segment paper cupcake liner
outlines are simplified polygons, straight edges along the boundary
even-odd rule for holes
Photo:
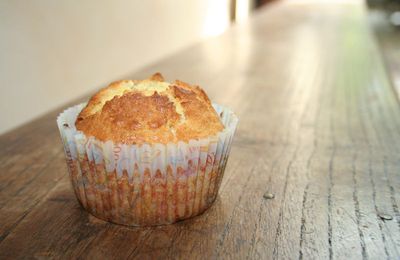
[[[215,109],[220,117],[225,129],[215,136],[183,142],[164,144],[154,144],[132,145],[113,143],[112,141],[102,142],[93,137],[88,137],[75,128],[75,120],[85,104],[81,104],[70,108],[61,113],[57,119],[64,147],[68,169],[74,191],[79,202],[87,211],[99,218],[112,222],[126,225],[141,226],[167,224],[195,216],[205,211],[213,202],[216,198],[227,162],[231,144],[238,120],[234,113],[227,108],[214,104]]]

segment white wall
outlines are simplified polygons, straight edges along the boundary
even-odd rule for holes
[[[118,0],[114,1],[38,0],[1,0],[0,5],[0,134],[18,126],[91,91],[176,51],[205,37],[221,33],[229,24],[229,0]]]

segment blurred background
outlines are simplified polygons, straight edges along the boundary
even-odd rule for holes
[[[157,61],[201,40],[217,36],[236,23],[244,23],[255,9],[275,3],[271,0],[149,0],[145,1],[137,0],[96,1],[92,0],[81,1],[24,0],[1,0],[0,5],[0,47],[1,51],[0,64],[0,134],[19,126],[69,102],[90,93],[114,80],[125,78],[128,74]],[[392,60],[391,67],[400,71],[399,38],[400,13],[399,0],[369,0],[368,5],[371,10],[371,25],[377,32],[379,43],[386,47],[385,56]]]
[[[397,94],[400,98],[400,0],[368,0],[367,2],[368,6],[369,22],[378,42],[381,51],[393,86],[397,92]]]

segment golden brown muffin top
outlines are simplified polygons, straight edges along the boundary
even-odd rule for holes
[[[157,73],[150,78],[142,81],[132,80],[125,80],[114,82],[94,95],[78,116],[76,122],[77,129],[89,136],[93,136],[102,141],[112,140],[117,143],[131,144],[154,143],[175,143],[179,141],[187,141],[215,135],[224,128],[208,97],[200,87],[187,84],[178,80],[172,83],[165,82],[161,74]]]

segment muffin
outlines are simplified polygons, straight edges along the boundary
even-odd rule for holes
[[[178,80],[172,83],[165,82],[161,74],[157,73],[145,80],[126,80],[114,82],[94,95],[87,104],[82,104],[69,108],[59,115],[57,121],[63,141],[68,168],[75,194],[82,207],[96,217],[115,223],[136,226],[143,226],[167,224],[198,215],[205,211],[216,198],[227,161],[232,140],[238,120],[231,110],[216,104],[212,104],[204,91],[199,86],[193,86]]]

